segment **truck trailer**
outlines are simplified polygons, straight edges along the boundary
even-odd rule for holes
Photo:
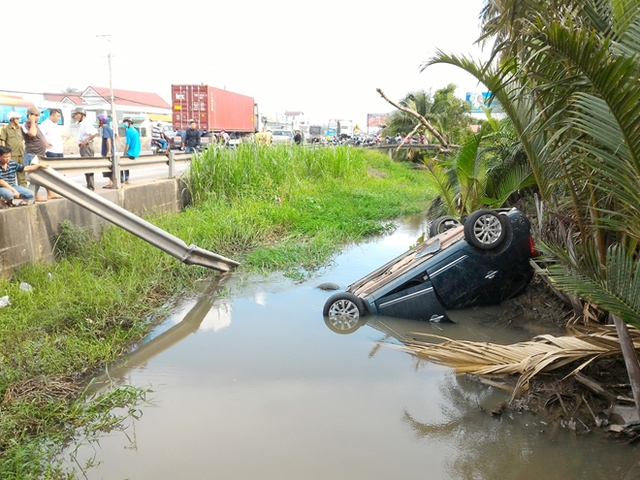
[[[253,134],[258,131],[259,119],[257,105],[252,97],[205,85],[175,85],[171,86],[173,128],[177,130],[184,131],[188,128],[191,121],[195,121],[197,129],[205,133],[218,133],[223,130],[238,137],[249,134]]]

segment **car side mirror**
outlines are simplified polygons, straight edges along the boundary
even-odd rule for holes
[[[425,246],[421,251],[416,254],[416,258],[420,258],[429,254],[432,254],[437,252],[440,250],[441,246],[440,238],[436,237],[433,242],[430,243]]]

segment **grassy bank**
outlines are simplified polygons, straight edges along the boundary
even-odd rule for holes
[[[21,269],[11,281],[0,281],[0,297],[8,294],[11,304],[0,309],[0,479],[39,478],[48,467],[47,478],[62,478],[62,474],[48,463],[63,441],[79,428],[90,434],[120,421],[109,413],[116,406],[134,405],[146,392],[127,386],[89,399],[78,385],[125,352],[148,331],[150,314],[160,314],[170,298],[196,290],[196,281],[216,274],[203,268],[185,266],[166,254],[118,228],[109,228],[98,241],[90,238],[83,230],[67,224],[58,243],[60,257],[54,265],[33,265]],[[431,195],[423,173],[389,161],[384,155],[345,148],[311,150],[287,147],[258,149],[252,146],[240,149],[208,152],[193,165],[186,180],[195,203],[180,214],[151,219],[155,224],[188,242],[242,262],[239,272],[283,271],[297,279],[325,264],[348,242],[392,228],[391,220],[405,214],[420,212]],[[30,291],[22,290],[20,283],[31,285]]]

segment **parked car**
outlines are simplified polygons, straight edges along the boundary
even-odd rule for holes
[[[276,129],[272,131],[273,137],[273,144],[280,143],[289,145],[293,143],[293,139],[294,135],[293,131],[289,130],[280,129]]]
[[[438,233],[349,286],[346,291],[334,294],[326,302],[323,311],[324,317],[332,317],[338,321],[352,322],[367,314],[376,314],[437,322],[451,320],[445,311],[480,305],[498,304],[523,292],[534,274],[529,260],[535,253],[528,219],[520,210],[514,209],[480,210],[468,216],[462,224],[447,217],[434,221],[440,228],[432,229]]]
[[[174,130],[172,125],[168,124],[163,126],[163,132],[166,138],[169,143],[169,148],[173,150],[174,149],[181,149],[183,141],[181,136],[178,132]]]

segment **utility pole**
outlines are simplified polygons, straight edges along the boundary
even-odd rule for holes
[[[112,161],[112,178],[116,189],[120,187],[120,179],[119,158],[116,150],[115,139],[118,135],[118,122],[115,105],[113,89],[112,70],[112,65],[111,61],[112,57],[111,40],[111,32],[105,35],[97,35],[97,37],[106,37],[109,43],[108,58],[109,79],[110,101],[111,110],[112,128],[114,135],[114,144],[112,147],[113,154]]]

